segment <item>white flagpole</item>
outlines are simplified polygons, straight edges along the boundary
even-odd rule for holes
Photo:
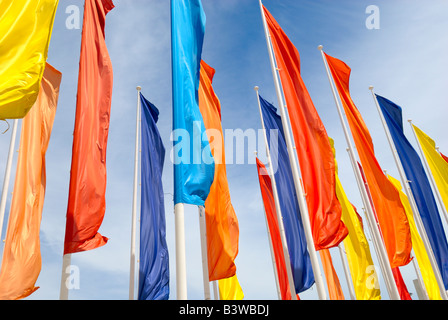
[[[421,220],[420,214],[413,195],[412,190],[409,184],[410,180],[407,179],[406,175],[394,143],[388,127],[383,114],[380,107],[377,99],[373,90],[373,85],[368,88],[370,89],[378,112],[384,129],[387,137],[388,142],[390,147],[406,194],[410,203],[413,213],[418,231],[421,236],[436,278],[438,283],[441,296],[443,300],[447,300],[448,298],[438,266],[436,262],[435,257],[428,239],[426,231]],[[426,288],[422,285],[422,290],[423,288],[426,292]]]
[[[278,192],[274,174],[273,169],[271,156],[264,123],[258,91],[258,87],[256,85],[255,90],[257,95],[257,99],[259,110],[261,122],[263,130],[266,149],[267,156],[268,160],[272,188],[276,210],[283,251],[288,279],[289,286],[292,300],[297,300],[296,292],[292,272],[290,258],[283,221],[280,204],[278,196]],[[268,230],[269,233],[269,227]]]
[[[187,289],[186,266],[186,261],[185,238],[184,205],[183,203],[179,203],[174,205],[175,225],[175,234],[176,256],[176,282],[177,300],[187,300]]]
[[[135,146],[134,171],[133,200],[132,209],[131,241],[130,260],[130,272],[129,295],[129,300],[134,300],[135,290],[135,271],[136,249],[135,251],[136,243],[137,207],[138,207],[137,201],[138,195],[138,176],[139,154],[139,143],[140,121],[140,116],[141,102],[140,97],[141,91],[141,87],[137,85],[137,101],[136,124]]]
[[[286,107],[283,102],[282,95],[282,91],[280,86],[280,82],[278,78],[276,65],[274,55],[271,46],[270,37],[266,20],[263,10],[263,6],[261,0],[259,0],[260,9],[264,28],[267,45],[275,87],[277,97],[283,126],[284,128],[285,138],[289,155],[295,187],[298,199],[301,215],[303,225],[312,267],[318,294],[320,300],[327,300],[324,283],[320,269],[319,262],[313,239],[309,217],[309,214],[300,175],[299,168],[294,154],[295,148],[290,133],[290,129],[285,110]]]
[[[219,296],[218,287],[218,280],[215,280],[212,282],[213,286],[214,296],[214,300],[220,300]]]
[[[343,266],[344,271],[351,300],[356,300],[356,297],[352,280],[349,269],[347,265],[345,250],[343,243],[342,241],[338,246],[339,251]]]
[[[198,206],[199,217],[200,233],[201,246],[202,260],[203,274],[204,296],[205,300],[211,300],[211,296],[209,278],[208,261],[207,248],[206,229],[205,208],[202,206]]]
[[[445,218],[448,224],[448,216],[447,209],[444,204],[438,188],[433,175],[423,151],[419,140],[415,132],[412,122],[412,120],[408,120],[412,129],[412,131],[417,142],[418,147],[424,164],[427,175],[428,176],[435,194],[440,206]]]
[[[395,300],[400,300],[400,296],[395,282],[385,246],[381,236],[380,229],[375,219],[372,206],[370,202],[366,187],[364,183],[362,183],[362,176],[359,168],[355,160],[356,159],[351,141],[349,135],[349,130],[345,123],[341,107],[337,98],[336,91],[332,82],[330,73],[323,51],[323,46],[319,45],[318,48],[320,50],[330,85],[344,133],[347,144],[351,162],[358,184],[362,198],[367,214],[368,219],[371,220],[369,224],[371,227],[373,238],[376,238],[376,244],[375,248],[377,248],[378,259],[383,260],[380,264],[387,286],[390,299]]]
[[[11,173],[11,169],[13,161],[14,150],[16,137],[17,135],[18,119],[14,119],[13,124],[13,128],[12,128],[10,144],[7,161],[5,173],[5,178],[4,178],[2,195],[0,205],[0,239],[1,239],[5,213],[9,184]]]
[[[62,271],[60,289],[60,300],[68,300],[69,292],[68,280],[69,280],[68,274],[69,274],[68,270],[71,264],[71,255],[70,253],[68,254],[64,254],[63,256]]]

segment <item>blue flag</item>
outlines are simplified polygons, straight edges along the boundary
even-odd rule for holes
[[[202,116],[199,109],[198,100],[198,93],[200,77],[200,65],[205,26],[205,14],[200,0],[171,0],[172,61],[173,111],[174,195],[174,203],[184,203],[196,205],[204,205],[214,178],[214,163]]]
[[[162,176],[165,154],[165,150],[163,143],[156,125],[159,113],[158,109],[141,95],[140,96],[142,108],[141,131],[142,140],[141,145],[141,206],[140,229],[140,252],[139,283],[138,300],[168,300],[169,296],[169,257],[166,239],[166,230],[164,200],[164,192],[162,184]]]
[[[271,158],[273,164],[274,174],[287,241],[288,249],[296,293],[303,292],[312,286],[314,282],[314,276],[308,251],[305,234],[303,228],[300,210],[292,176],[292,170],[290,164],[281,118],[276,112],[276,108],[271,104],[266,101],[260,95],[261,108],[269,146]],[[278,134],[277,144],[271,142],[271,130],[277,130]]]
[[[434,254],[444,283],[445,289],[448,289],[448,245],[444,230],[435,199],[428,179],[425,172],[420,158],[415,150],[405,136],[403,131],[402,108],[386,98],[376,95],[381,109],[385,119],[393,140],[407,178],[410,182],[410,186],[414,197]]]

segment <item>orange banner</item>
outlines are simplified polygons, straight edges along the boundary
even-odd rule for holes
[[[234,261],[238,253],[239,228],[237,218],[231,202],[230,195],[226,173],[224,142],[221,121],[221,108],[219,100],[214,91],[212,85],[213,78],[215,70],[201,60],[199,95],[199,108],[203,118],[211,149],[215,162],[214,180],[211,186],[209,194],[205,202],[207,246],[209,277],[210,281],[231,277],[235,275],[236,269]]]
[[[86,0],[84,10],[83,26],[78,84],[77,100],[72,157],[64,250],[64,254],[90,250],[106,244],[107,238],[98,233],[104,217],[105,211],[106,173],[106,155],[112,93],[113,77],[112,64],[109,57],[106,45],[104,32],[106,15],[114,6],[111,0]]]
[[[341,219],[342,212],[340,204],[336,196],[335,167],[333,153],[326,130],[316,110],[300,74],[300,58],[299,53],[267,9],[264,8],[266,18],[277,63],[290,120],[305,191],[313,237],[316,250],[337,246],[347,235],[348,231]]]
[[[40,239],[39,234],[46,187],[46,176],[45,155],[48,147],[56,111],[62,74],[57,70],[47,63],[44,72],[36,102],[27,115],[23,118],[19,152],[12,200],[0,274],[0,300],[22,299],[28,296],[38,289],[35,285],[41,269]]]
[[[329,249],[323,249],[319,251],[326,280],[329,293],[330,300],[345,300],[343,292],[341,287],[340,282],[335,269],[333,265],[332,258]]]
[[[344,62],[325,54],[343,105],[351,131],[362,166],[379,224],[380,224],[381,232],[392,268],[408,264],[411,260],[410,254],[412,247],[410,229],[404,208],[397,190],[384,173],[379,164],[375,156],[373,143],[369,132],[364,121],[350,96],[349,87],[349,81],[351,70]]]

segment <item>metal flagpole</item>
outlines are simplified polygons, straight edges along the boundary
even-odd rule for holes
[[[400,159],[389,130],[383,114],[381,110],[377,99],[373,91],[374,87],[370,85],[369,89],[370,89],[378,112],[386,134],[388,142],[390,147],[398,170],[400,175],[401,180],[404,186],[404,189],[410,203],[413,213],[418,231],[421,236],[426,250],[429,258],[436,278],[438,283],[442,299],[447,300],[448,298],[438,266],[433,252],[428,239],[426,231],[421,220],[420,214],[417,206],[411,189],[409,183],[410,182],[407,178]],[[425,290],[425,287],[421,288]]]
[[[16,137],[17,135],[18,119],[14,119],[13,124],[13,128],[12,128],[10,144],[7,161],[4,180],[3,184],[3,188],[1,200],[0,205],[0,238],[1,240],[5,212],[8,192],[9,184],[11,173],[11,169],[13,161],[14,150]]]
[[[289,155],[290,162],[293,175],[294,183],[298,199],[301,215],[303,225],[312,267],[318,294],[320,300],[327,300],[324,283],[320,269],[319,262],[313,239],[307,205],[301,180],[299,168],[294,154],[295,148],[290,133],[290,129],[285,110],[286,107],[283,102],[282,95],[282,91],[280,85],[280,81],[278,78],[275,60],[271,45],[270,37],[265,16],[263,10],[262,0],[259,0],[260,9],[264,28],[267,45],[276,92],[283,126],[284,128],[285,138]]]
[[[68,254],[63,254],[62,271],[60,289],[60,300],[68,300],[69,292],[69,286],[68,284],[69,278],[67,275],[69,270],[68,270],[71,264],[71,255],[70,253]]]
[[[273,246],[272,239],[266,214],[264,216],[265,218],[265,222],[267,230],[270,250],[272,263],[273,265],[274,275],[276,286],[277,291],[278,299],[281,300],[281,294],[278,277],[278,271],[277,269],[275,255],[273,250]],[[257,157],[257,151],[254,151],[255,157]],[[266,208],[264,208],[264,209],[266,213]],[[263,205],[264,206],[264,202]]]
[[[420,152],[425,168],[433,189],[439,203],[442,211],[447,222],[448,224],[448,215],[447,210],[444,204],[438,188],[436,184],[428,163],[426,158],[424,154],[418,138],[415,132],[412,122],[412,120],[407,120],[410,124]]]
[[[355,295],[353,283],[351,278],[349,269],[347,265],[345,250],[343,243],[341,242],[338,246],[339,251],[343,266],[344,271],[351,300],[356,300],[356,295]]]
[[[135,288],[135,268],[136,252],[135,248],[136,244],[137,207],[138,189],[138,175],[139,153],[139,143],[140,121],[141,99],[140,101],[141,87],[137,86],[137,101],[136,124],[135,147],[134,170],[133,200],[132,209],[131,241],[130,262],[130,272],[129,295],[129,300],[134,300]]]
[[[321,45],[317,47],[320,50],[330,85],[344,133],[348,147],[353,169],[359,186],[361,186],[360,191],[364,205],[366,209],[368,219],[371,220],[369,224],[372,228],[372,236],[376,239],[377,245],[374,247],[378,249],[378,258],[382,260],[381,266],[386,282],[390,298],[393,300],[400,300],[400,296],[395,282],[386,249],[380,233],[380,228],[376,222],[371,203],[370,204],[367,188],[362,182],[362,176],[360,170],[355,161],[356,159],[351,141],[349,137],[349,130],[345,124],[343,114],[337,98],[336,91],[332,82],[330,73],[323,51],[323,46]]]
[[[215,280],[212,282],[213,286],[214,296],[214,300],[220,300],[219,296],[218,287],[218,280]]]
[[[187,300],[187,290],[186,267],[186,261],[185,238],[184,207],[184,203],[179,203],[174,205],[175,225],[176,264],[176,282],[177,300]]]
[[[206,228],[205,208],[202,206],[198,206],[199,217],[200,233],[201,248],[202,258],[203,278],[204,292],[204,296],[205,300],[211,300],[211,296],[209,278],[208,262],[207,249]]]
[[[267,156],[268,160],[272,188],[276,210],[283,251],[285,259],[286,270],[288,277],[288,281],[292,300],[297,300],[295,287],[292,272],[289,252],[286,238],[281,210],[275,178],[273,170],[272,161],[270,153],[269,146],[267,139],[266,131],[260,103],[258,91],[258,87],[255,87],[260,116],[261,121],[263,130],[266,149]]]

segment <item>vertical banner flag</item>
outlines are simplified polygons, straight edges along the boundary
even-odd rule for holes
[[[201,60],[199,96],[199,106],[200,112],[203,118],[215,164],[214,177],[208,196],[205,202],[207,250],[209,277],[210,281],[227,278],[234,276],[236,271],[236,267],[234,261],[237,255],[238,251],[239,230],[238,221],[233,207],[231,201],[226,172],[223,132],[221,122],[221,107],[220,102],[213,89],[212,83],[215,70]]]
[[[448,210],[448,164],[438,151],[436,149],[436,145],[434,141],[426,134],[420,129],[414,125],[413,127],[419,142],[425,158],[426,159],[435,182],[441,197],[446,209]]]
[[[408,199],[406,195],[402,190],[402,186],[400,182],[396,179],[388,175],[388,179],[392,182],[399,191],[401,200],[405,208],[408,219],[410,226],[412,240],[413,250],[415,254],[423,281],[430,300],[441,300],[439,288],[427,253],[423,241],[418,232],[415,222],[411,206]]]
[[[292,170],[290,164],[281,118],[277,113],[275,107],[260,96],[260,103],[268,142],[273,163],[277,163],[277,170],[274,171],[274,176],[278,192],[278,196],[283,220],[290,259],[291,266],[296,292],[299,293],[309,289],[314,283],[314,276],[309,255],[299,207],[292,177]],[[278,132],[276,143],[271,143],[271,132]]]
[[[323,249],[319,251],[319,253],[321,258],[322,264],[326,279],[330,300],[345,300],[339,280],[335,269],[333,265],[332,258],[329,249]]]
[[[374,266],[368,242],[364,232],[362,220],[355,208],[350,202],[342,186],[338,173],[338,165],[335,157],[336,173],[336,193],[342,207],[342,220],[349,231],[348,235],[344,240],[344,247],[347,255],[347,259],[350,271],[355,293],[357,300],[381,300],[380,290],[373,285],[366,285],[373,275],[368,271]],[[336,158],[336,152],[334,146],[334,142],[330,137],[330,141]]]
[[[56,12],[59,0],[23,0],[21,1],[0,1],[0,77],[0,119],[23,118],[34,104],[37,98],[44,70]]]
[[[335,169],[333,155],[326,130],[317,112],[300,74],[300,57],[298,51],[267,9],[263,7],[267,22],[274,52],[289,115],[304,186],[314,242],[316,250],[337,246],[347,235],[348,231],[341,220],[341,207],[335,193]]]
[[[98,233],[105,214],[106,167],[106,156],[112,93],[113,79],[112,64],[107,50],[104,31],[105,27],[106,15],[114,6],[112,0],[86,0],[84,10],[82,37],[78,81],[78,86],[71,168],[64,250],[64,254],[90,250],[106,244],[107,238]]]
[[[224,279],[220,279],[218,282],[220,300],[243,300],[244,296],[244,294],[238,280],[236,275],[232,276],[232,277]]]
[[[272,189],[272,182],[268,173],[263,163],[257,158],[256,159],[258,176],[262,198],[266,215],[275,261],[280,292],[282,300],[291,300],[291,294],[289,286],[285,258],[278,223],[275,202]]]
[[[404,208],[399,197],[399,193],[390,181],[386,177],[377,160],[374,151],[372,139],[364,121],[359,111],[350,97],[349,84],[351,69],[342,61],[325,54],[327,60],[342,102],[363,169],[376,214],[378,220],[390,263],[392,268],[408,264],[411,260],[410,253],[412,249],[410,230],[409,225]]]
[[[142,109],[141,132],[142,139],[141,152],[141,201],[140,234],[139,285],[138,300],[168,300],[169,296],[169,257],[166,239],[166,229],[164,199],[164,192],[162,182],[162,175],[165,156],[165,149],[156,124],[158,120],[159,110],[142,95],[140,95]]]
[[[400,298],[402,300],[412,300],[407,288],[400,271],[399,267],[394,267],[396,268],[392,268],[392,271],[397,288],[399,292]]]
[[[45,195],[46,181],[46,172],[45,155],[48,147],[56,111],[62,74],[57,70],[47,63],[44,72],[38,97],[34,106],[23,119],[15,182],[12,200],[0,274],[0,300],[22,299],[28,296],[38,289],[35,285],[41,269],[40,238],[39,234]]]
[[[402,111],[400,107],[391,101],[378,95],[375,95],[385,119],[404,170],[413,194],[420,215],[423,223],[436,260],[446,289],[448,288],[448,244],[442,223],[434,196],[431,187],[420,158],[404,134],[402,119]]]
[[[174,187],[174,204],[183,203],[203,206],[208,195],[214,176],[214,162],[211,154],[209,142],[205,133],[205,128],[203,119],[199,109],[198,93],[200,78],[200,65],[206,18],[200,0],[171,0],[172,63],[173,117]]]

